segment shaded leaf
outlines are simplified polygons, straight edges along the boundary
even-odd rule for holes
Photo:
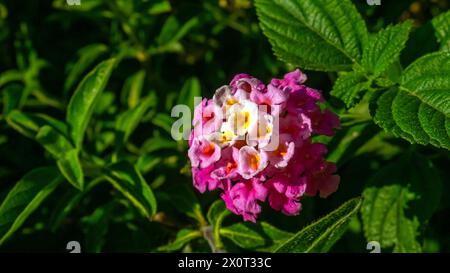
[[[192,77],[187,80],[184,84],[179,95],[177,103],[179,104],[183,104],[188,105],[192,112],[194,111],[194,97],[201,97],[201,87],[198,78],[194,77]]]
[[[266,251],[270,251],[274,250],[277,246],[283,243],[293,235],[288,232],[280,230],[265,222],[255,224],[244,222],[246,223],[239,223],[229,226],[220,228],[220,235],[229,239],[238,246],[247,250]]]
[[[156,212],[157,206],[155,197],[150,187],[136,168],[136,167],[125,161],[120,161],[122,162],[115,163],[109,166],[105,169],[105,174],[108,181],[118,190],[146,217],[152,217]]]
[[[332,212],[314,223],[304,228],[285,242],[274,251],[277,252],[300,253],[319,252],[327,252],[345,232],[352,217],[359,211],[361,204],[361,198],[355,198],[348,201]]]
[[[372,177],[363,193],[364,199],[361,212],[363,220],[365,236],[370,241],[374,240],[379,242],[382,248],[394,247],[394,252],[420,252],[421,248],[417,238],[419,225],[428,219],[438,207],[441,195],[442,186],[437,171],[429,160],[418,154],[412,153],[408,153],[389,165],[383,168]]]
[[[157,249],[160,251],[165,251],[169,252],[172,251],[176,251],[180,249],[186,244],[191,241],[202,236],[201,232],[198,230],[194,230],[186,228],[182,229],[178,232],[174,241],[164,246],[162,246]]]
[[[50,152],[57,161],[57,165],[61,172],[69,182],[77,188],[77,189],[82,190],[84,185],[84,177],[82,168],[78,156],[78,151],[75,149],[73,147],[69,140],[52,127],[47,125],[45,125],[39,129],[36,139],[46,150]]]
[[[123,142],[127,142],[129,137],[139,124],[146,113],[149,109],[151,107],[155,106],[155,96],[148,96],[140,101],[138,105],[131,109],[121,114],[118,118],[116,122],[116,129],[120,132],[122,136],[121,138]]]
[[[0,234],[2,234],[0,240],[0,245],[4,243],[15,231],[19,229],[29,216],[35,211],[48,195],[52,193],[53,191],[62,180],[62,177],[56,168],[52,167],[42,167],[33,170],[26,174],[22,179],[17,182],[13,188],[8,194],[0,207]]]

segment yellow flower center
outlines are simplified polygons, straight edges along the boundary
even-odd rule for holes
[[[254,171],[258,170],[260,160],[260,156],[257,154],[252,156],[251,156],[249,160],[250,162],[250,168]]]

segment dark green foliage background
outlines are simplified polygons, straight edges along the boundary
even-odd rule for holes
[[[366,243],[374,238],[382,239],[382,252],[399,251],[450,252],[450,158],[448,150],[413,144],[384,131],[372,121],[366,99],[349,111],[341,101],[329,95],[338,76],[336,72],[307,71],[308,85],[321,90],[332,108],[341,116],[343,127],[334,138],[322,140],[329,143],[329,160],[337,162],[341,183],[339,190],[327,199],[305,197],[302,201],[303,209],[299,216],[287,217],[264,206],[260,219],[264,224],[243,224],[240,217],[226,214],[219,203],[213,203],[219,196],[218,192],[199,194],[193,189],[187,157],[187,143],[174,141],[167,130],[171,125],[170,113],[172,106],[178,103],[192,103],[190,94],[199,94],[210,98],[216,88],[229,82],[235,73],[249,73],[267,82],[273,77],[279,77],[295,67],[277,60],[266,37],[261,30],[253,2],[245,0],[170,1],[158,0],[81,0],[81,6],[67,6],[66,1],[0,0],[0,97],[2,110],[0,114],[0,205],[20,178],[32,170],[44,166],[55,166],[60,159],[44,148],[44,143],[24,134],[9,118],[13,109],[27,114],[42,113],[64,122],[70,100],[81,80],[102,61],[116,57],[116,65],[103,93],[95,104],[78,154],[84,174],[84,189],[82,193],[64,179],[17,231],[0,246],[0,251],[52,251],[65,252],[67,241],[80,241],[84,252],[150,252],[163,251],[208,252],[220,248],[230,252],[274,251],[291,236],[354,197],[363,196],[366,203],[378,187],[394,185],[381,191],[403,189],[407,196],[396,199],[403,212],[387,220],[399,223],[397,227],[414,229],[412,238],[393,238],[389,231],[383,231],[380,238],[370,230],[379,226],[363,220],[365,203],[360,214],[348,214],[354,207],[342,209],[309,229],[323,230],[318,225],[331,219],[342,219],[348,227],[342,237],[321,237],[321,244],[311,251],[366,252]],[[440,49],[430,20],[449,9],[448,0],[382,1],[382,6],[368,6],[365,1],[353,1],[371,33],[411,18],[413,27],[406,45],[400,56],[401,66],[406,67],[421,56]],[[152,195],[142,195],[136,188],[139,183],[149,184],[156,200],[157,210],[153,216]],[[213,230],[216,246],[211,248],[202,233],[209,225],[218,225]],[[9,216],[0,215],[0,239],[6,234],[5,223]],[[124,193],[131,193],[145,207],[138,209]],[[141,111],[130,117],[123,116],[138,105]],[[233,237],[254,234],[253,239],[236,237],[241,243],[233,242]],[[340,232],[340,227],[328,222],[323,228],[335,228]],[[293,251],[306,251],[307,245]],[[280,251],[293,249],[285,245]],[[223,217],[220,227],[216,219]]]

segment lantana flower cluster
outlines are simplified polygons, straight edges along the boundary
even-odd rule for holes
[[[267,200],[270,207],[287,215],[298,215],[301,209],[300,201],[303,195],[314,196],[318,194],[324,198],[337,190],[340,179],[336,172],[336,165],[326,161],[324,157],[328,151],[323,143],[312,142],[311,137],[315,135],[334,136],[334,129],[340,126],[338,117],[328,109],[324,109],[324,99],[321,92],[305,85],[306,76],[298,69],[285,75],[283,79],[272,79],[268,85],[247,74],[237,74],[229,84],[219,88],[212,99],[203,99],[194,110],[193,129],[190,135],[188,153],[192,166],[193,184],[201,192],[222,189],[221,197],[229,210],[238,215],[242,215],[244,220],[254,222],[261,211],[261,203]]]

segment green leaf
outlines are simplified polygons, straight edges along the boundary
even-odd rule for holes
[[[115,59],[108,59],[110,60],[104,61],[95,67],[92,71],[87,74],[78,86],[70,101],[68,106],[66,120],[69,125],[71,138],[78,149],[81,147],[85,131],[87,127],[96,103],[107,83],[114,67],[116,63]]]
[[[143,153],[150,153],[155,152],[166,149],[174,150],[177,149],[178,145],[176,141],[158,136],[150,138],[144,142],[140,149]]]
[[[145,217],[151,217],[156,213],[157,207],[156,200],[150,187],[139,172],[136,167],[125,161],[120,161],[122,162],[115,163],[109,166],[105,169],[105,173],[107,180],[129,200]]]
[[[306,0],[256,0],[255,4],[261,27],[264,33],[269,39],[275,53],[281,60],[306,69],[325,71],[334,71],[349,70],[353,64],[361,59],[363,47],[367,40],[367,30],[363,20],[350,0],[330,0],[326,1]]]
[[[435,30],[435,34],[437,38],[441,45],[441,50],[450,50],[450,11],[448,11],[444,13],[437,16],[432,19],[432,23]]]
[[[292,236],[292,233],[280,230],[265,222],[263,222],[256,224],[246,222],[230,225],[232,226],[222,227],[220,230],[220,235],[224,237],[229,239],[238,246],[247,250],[263,251],[265,252],[274,250],[277,246],[283,243]]]
[[[159,247],[158,250],[161,251],[165,251],[169,252],[172,251],[176,251],[180,249],[186,244],[194,239],[202,237],[202,233],[198,230],[194,230],[186,228],[182,229],[178,232],[174,241],[164,246]]]
[[[84,190],[84,176],[80,160],[79,162],[78,149],[73,149],[65,152],[57,161],[57,165],[59,169],[66,179],[75,187],[80,190]]]
[[[122,142],[127,142],[132,132],[135,130],[150,107],[155,107],[155,96],[150,95],[140,101],[140,103],[133,108],[126,111],[119,116],[116,122],[116,129],[121,135]]]
[[[191,185],[182,184],[172,187],[167,190],[165,197],[167,201],[171,203],[177,210],[185,214],[193,219],[198,221],[201,226],[206,225],[206,221],[203,215],[200,203],[196,195],[195,194]]]
[[[412,143],[416,143],[424,145],[429,144],[439,147],[450,149],[450,76],[450,52],[443,51],[426,55],[418,59],[405,70],[401,78],[400,86],[384,91],[375,92],[371,100],[371,114],[378,125],[396,136],[404,138]]]
[[[327,148],[329,152],[327,156],[327,160],[331,162],[336,162],[338,167],[342,166],[344,164],[351,159],[358,153],[360,148],[367,144],[370,139],[374,137],[376,133],[380,131],[379,127],[371,122],[364,123],[360,123],[353,126],[345,127],[338,131],[334,137],[332,138],[331,142],[327,144]]]
[[[157,126],[163,129],[170,134],[171,133],[172,125],[174,121],[174,119],[170,116],[166,114],[162,113],[158,113],[152,120],[152,123]]]
[[[365,236],[370,241],[378,241],[383,249],[393,247],[395,252],[421,252],[420,243],[417,240],[419,225],[429,219],[438,206],[440,201],[442,186],[437,170],[433,166],[431,162],[419,154],[408,153],[389,165],[383,168],[372,177],[363,193],[364,199],[361,212],[362,216]]]
[[[0,74],[0,87],[2,87],[7,84],[11,82],[23,81],[24,77],[23,73],[19,71],[15,70],[8,70]]]
[[[208,211],[207,216],[208,221],[213,228],[213,234],[216,247],[219,250],[223,248],[223,245],[221,241],[220,234],[220,228],[221,230],[223,220],[229,215],[232,213],[227,209],[225,204],[223,200],[216,200],[210,207]]]
[[[227,209],[223,200],[216,200],[210,207],[207,213],[207,218],[209,223],[214,226],[220,226],[222,219],[231,213],[228,209]]]
[[[48,125],[44,125],[39,129],[37,134],[36,139],[44,148],[56,158],[60,158],[68,151],[73,149],[73,147],[69,140],[56,130],[52,127]]]
[[[362,72],[353,71],[351,72],[344,72],[339,76],[332,89],[331,94],[332,95],[342,100],[346,105],[349,108],[353,106],[362,99],[361,94],[365,91],[369,89],[370,83],[366,77]]]
[[[64,84],[64,93],[66,94],[73,86],[86,69],[94,63],[98,57],[100,57],[103,53],[107,52],[108,48],[105,44],[91,44],[82,48],[77,52],[78,60],[70,67],[70,71],[68,75]]]
[[[3,96],[3,115],[6,116],[13,110],[19,107],[20,105],[21,100],[23,92],[23,86],[19,84],[11,84],[7,86],[2,90]]]
[[[19,229],[29,216],[35,211],[48,195],[52,193],[53,191],[62,180],[62,178],[57,169],[53,167],[41,167],[29,172],[19,181],[15,185],[11,191],[10,191],[0,207],[0,232],[1,236],[0,241],[0,245],[4,243],[6,239],[10,237],[15,231]]]
[[[175,16],[170,16],[165,22],[159,35],[157,41],[159,45],[163,45],[175,43],[182,39],[186,34],[200,22],[196,16],[192,18],[187,21],[180,27],[180,23],[178,21]]]
[[[140,156],[137,161],[136,166],[142,174],[143,173],[147,173],[151,171],[162,162],[162,157],[156,155],[150,154],[145,154],[141,156]]]
[[[127,104],[130,109],[135,107],[138,103],[139,102],[144,85],[146,74],[145,70],[141,70],[128,77],[125,83],[121,92],[121,101],[123,104]]]
[[[166,0],[155,0],[157,1],[153,1],[149,4],[151,4],[150,8],[148,9],[148,13],[151,15],[158,15],[158,14],[170,12],[172,9],[170,2]]]
[[[68,181],[78,189],[82,191],[84,184],[84,177],[81,165],[79,161],[78,155],[78,151],[75,149],[73,147],[69,140],[56,130],[52,127],[45,125],[39,129],[36,139],[44,148],[52,154],[57,161],[57,165],[61,172]]]
[[[170,42],[170,41],[179,28],[179,23],[176,17],[172,15],[173,16],[168,17],[163,25],[160,33],[156,40],[158,44],[162,45]]]
[[[194,77],[192,77],[187,80],[183,86],[179,95],[177,103],[179,104],[183,104],[188,105],[192,112],[194,111],[194,97],[201,97],[201,87],[198,78]]]
[[[110,220],[113,211],[115,203],[111,202],[107,204],[96,208],[94,212],[90,216],[83,217],[82,221],[85,227],[85,236],[86,252],[93,253],[100,253],[105,242],[105,237],[108,231]]]
[[[87,184],[86,188],[82,192],[70,186],[64,193],[53,210],[50,219],[49,226],[53,233],[58,229],[69,214],[74,208],[80,205],[80,201],[90,192],[90,190],[104,180],[102,179],[96,179]]]
[[[22,134],[30,138],[34,139],[39,130],[43,126],[48,125],[52,127],[59,132],[64,135],[68,135],[67,130],[68,132],[67,126],[65,123],[46,115],[42,114],[30,114],[21,112],[17,110],[12,110],[6,118],[9,125]]]
[[[304,228],[276,249],[275,252],[285,252],[289,253],[293,252],[298,253],[323,252],[327,252],[345,232],[352,217],[359,211],[361,204],[361,198],[355,198],[348,201],[326,216],[320,219],[316,222]]]
[[[390,65],[399,60],[400,53],[404,48],[409,36],[409,33],[412,27],[411,21],[406,21],[402,23],[388,27],[380,31],[376,34],[373,34],[369,39],[364,48],[363,56],[361,62],[362,66],[369,72],[375,75],[375,77],[380,75],[388,69]]]

